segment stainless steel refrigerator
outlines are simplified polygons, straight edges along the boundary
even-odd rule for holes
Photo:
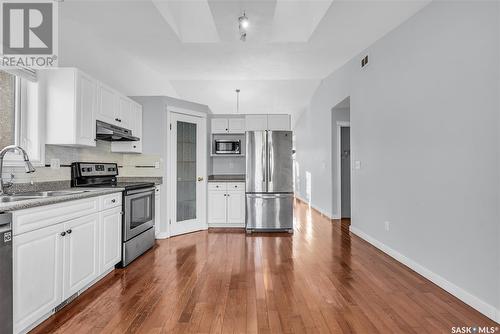
[[[247,131],[246,136],[246,228],[248,232],[255,231],[284,231],[293,232],[293,208],[292,135],[292,131]]]

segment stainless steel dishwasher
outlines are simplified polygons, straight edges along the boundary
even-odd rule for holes
[[[13,263],[12,242],[12,217],[11,213],[0,213],[0,333],[13,333],[13,278],[12,267]]]

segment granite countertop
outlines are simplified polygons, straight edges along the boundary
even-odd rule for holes
[[[68,188],[64,189],[58,189],[65,191],[76,191],[85,190],[86,192],[74,194],[58,196],[36,198],[11,202],[0,203],[0,212],[20,210],[29,208],[34,207],[58,203],[62,202],[75,200],[92,197],[100,196],[113,193],[121,192],[125,189],[122,188]]]
[[[245,174],[230,174],[225,175],[221,174],[222,175],[209,175],[208,180],[208,182],[245,182],[246,176]]]

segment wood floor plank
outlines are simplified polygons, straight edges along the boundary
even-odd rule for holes
[[[429,281],[349,232],[347,220],[331,221],[298,201],[295,205],[295,233],[246,235],[243,231],[213,230],[198,232],[159,241],[153,249],[124,269],[115,270],[61,311],[34,329],[31,333],[144,333],[148,334],[171,333],[411,333],[451,333],[451,326],[499,326]]]

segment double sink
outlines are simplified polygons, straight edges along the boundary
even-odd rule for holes
[[[0,196],[0,203],[16,202],[17,201],[37,199],[43,198],[63,196],[73,195],[88,192],[91,190],[57,190],[55,191],[48,191],[30,192],[26,192],[9,195]]]

